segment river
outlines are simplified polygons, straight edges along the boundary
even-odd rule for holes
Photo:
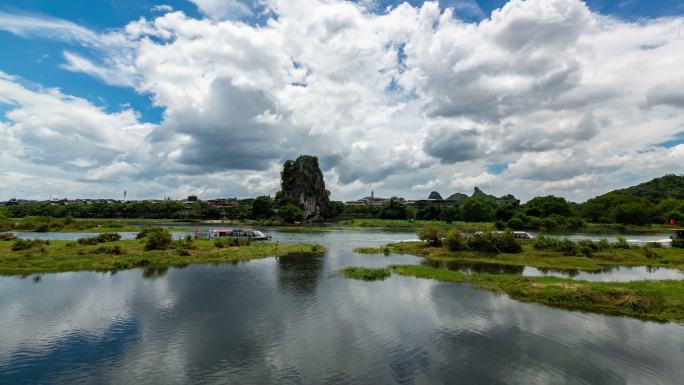
[[[379,283],[345,279],[335,272],[347,266],[385,266],[389,264],[421,263],[421,259],[406,255],[360,255],[352,253],[353,246],[375,246],[416,237],[412,232],[338,231],[307,233],[283,233],[270,229],[275,241],[320,243],[329,249],[324,256],[270,258],[235,264],[189,266],[158,271],[135,269],[114,274],[89,272],[64,273],[25,277],[0,277],[0,384],[137,384],[270,384],[474,384],[680,384],[684,374],[684,326],[568,311],[514,301],[503,295],[473,289],[466,285],[395,276]],[[66,236],[48,233],[54,239]]]

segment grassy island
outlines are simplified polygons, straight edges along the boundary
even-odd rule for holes
[[[684,269],[684,249],[678,248],[659,248],[639,247],[619,248],[613,247],[593,252],[587,255],[582,254],[574,255],[558,251],[536,249],[531,242],[522,242],[522,253],[491,253],[467,250],[461,251],[450,251],[443,247],[434,247],[424,242],[403,242],[388,245],[377,249],[376,253],[381,253],[388,249],[393,253],[417,255],[436,262],[451,262],[476,263],[516,266],[527,266],[552,269],[572,269],[588,271],[597,271],[608,267],[625,266],[652,266]]]
[[[504,293],[514,299],[526,302],[534,302],[561,308],[613,315],[628,316],[647,320],[684,322],[684,281],[639,281],[624,283],[587,282],[553,277],[526,277],[508,274],[470,274],[425,266],[392,266],[391,271],[396,274],[443,281],[468,283],[477,288]]]
[[[621,266],[654,266],[684,269],[684,248],[664,248],[659,245],[630,246],[624,241],[613,244],[605,242],[555,240],[542,237],[534,241],[521,242],[516,248],[517,252],[486,251],[475,249],[478,245],[483,247],[483,242],[475,242],[471,239],[450,245],[448,235],[444,245],[438,245],[433,242],[406,242],[391,244],[376,249],[360,248],[354,251],[371,254],[385,252],[415,255],[427,259],[431,264],[392,266],[386,269],[371,269],[360,267],[347,268],[341,272],[345,277],[364,280],[375,279],[384,279],[392,274],[444,281],[468,283],[474,287],[507,294],[514,299],[526,302],[534,302],[560,308],[614,315],[628,316],[647,320],[684,322],[684,281],[676,280],[620,282],[591,282],[555,277],[527,277],[504,270],[500,273],[484,273],[455,271],[441,267],[452,262],[458,264],[490,264],[500,266],[531,266],[546,269],[597,271],[605,268]],[[459,250],[450,250],[454,245]]]
[[[143,240],[121,240],[103,243],[89,242],[77,242],[57,240],[47,241],[0,241],[0,274],[9,275],[25,275],[29,274],[85,270],[110,271],[141,267],[157,268],[195,264],[231,262],[301,253],[320,253],[325,250],[322,246],[306,244],[277,244],[262,242],[255,242],[248,244],[232,245],[228,242],[218,243],[208,240],[174,241],[162,250],[146,250],[148,244]]]

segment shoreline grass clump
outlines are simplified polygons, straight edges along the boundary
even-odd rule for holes
[[[80,238],[76,241],[80,244],[94,245],[101,243],[113,242],[121,240],[121,235],[117,233],[103,233],[93,237]]]
[[[382,246],[384,247],[357,247],[353,249],[353,252],[359,254],[380,254],[389,255],[391,252],[390,248],[386,246]]]
[[[366,281],[374,281],[383,280],[391,276],[391,272],[387,269],[381,268],[351,267],[350,267],[341,270],[341,272],[344,276],[348,278]]]

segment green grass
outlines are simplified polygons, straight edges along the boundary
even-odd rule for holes
[[[657,256],[648,258],[641,247],[633,247],[629,249],[611,249],[593,253],[591,257],[581,256],[566,256],[562,253],[546,250],[535,250],[530,242],[523,242],[523,252],[514,254],[503,253],[499,254],[491,254],[474,251],[467,251],[451,252],[442,247],[431,247],[423,242],[402,242],[385,246],[393,253],[408,254],[420,256],[431,260],[508,265],[513,266],[530,266],[540,268],[563,269],[573,269],[589,271],[596,271],[607,267],[620,266],[654,266],[676,268],[684,270],[684,249],[674,248],[667,248],[653,249]]]
[[[175,241],[173,249],[145,251],[145,240],[126,240],[97,245],[82,245],[75,242],[53,240],[47,245],[37,245],[27,250],[11,251],[15,242],[9,241],[0,242],[0,274],[9,275],[87,270],[106,271],[142,267],[159,268],[171,266],[183,266],[191,264],[232,262],[252,259],[281,256],[296,253],[321,253],[326,250],[321,246],[306,244],[279,244],[256,242],[246,246],[219,248],[214,246],[214,242],[210,240],[195,240],[188,246]]]
[[[353,249],[353,252],[359,254],[384,254],[388,255],[391,251],[390,248],[385,246],[386,247],[380,247],[376,248],[370,247],[358,247]]]
[[[506,274],[469,274],[425,266],[413,265],[409,266],[391,266],[391,272],[402,275],[443,281],[468,283],[477,288],[504,293],[514,299],[526,302],[533,302],[560,308],[598,313],[633,317],[647,320],[684,322],[684,281],[642,281],[623,283],[605,283],[578,281],[552,277],[528,277]]]
[[[378,268],[352,267],[341,269],[340,271],[345,277],[353,279],[368,281],[372,281],[383,280],[387,278],[392,275],[388,269]]]

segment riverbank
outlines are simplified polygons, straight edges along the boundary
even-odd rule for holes
[[[506,274],[470,274],[431,267],[417,265],[405,266],[391,266],[391,273],[425,279],[432,279],[442,281],[468,283],[477,288],[506,294],[513,299],[525,302],[533,302],[560,308],[612,315],[627,316],[647,320],[684,322],[684,281],[640,281],[625,283],[605,283],[578,281],[553,277],[528,277]]]
[[[159,268],[197,264],[235,262],[261,258],[274,257],[300,253],[321,253],[325,251],[322,246],[310,244],[278,244],[262,242],[254,242],[248,245],[217,247],[212,240],[196,240],[191,242],[177,241],[167,250],[145,250],[145,242],[140,240],[126,240],[90,245],[67,241],[54,240],[47,242],[35,241],[26,250],[12,250],[16,242],[11,241],[0,241],[0,275],[26,275],[30,274],[86,270],[111,271],[140,267]]]
[[[528,266],[546,269],[569,269],[589,271],[598,271],[607,267],[626,266],[653,266],[684,269],[684,249],[678,248],[651,248],[651,253],[645,252],[644,248],[633,246],[627,249],[617,248],[610,248],[606,250],[592,252],[590,256],[578,255],[568,256],[560,252],[535,249],[529,241],[522,244],[523,251],[519,253],[506,253],[494,254],[475,251],[462,251],[452,252],[443,247],[432,247],[424,242],[402,242],[387,245],[376,250],[372,249],[364,250],[356,248],[356,252],[365,251],[369,253],[386,253],[409,254],[414,255],[438,262],[452,262],[475,263],[515,266]]]

